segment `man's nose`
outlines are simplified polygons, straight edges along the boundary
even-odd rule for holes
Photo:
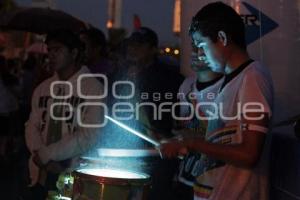
[[[204,52],[203,48],[198,48],[197,51],[197,56],[200,57],[205,55]]]

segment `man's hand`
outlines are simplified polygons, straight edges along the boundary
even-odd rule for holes
[[[174,158],[179,156],[183,156],[187,154],[188,152],[188,151],[185,144],[184,140],[179,140],[176,138],[171,138],[173,139],[165,140],[161,141],[161,145],[158,147],[161,154],[163,158]]]

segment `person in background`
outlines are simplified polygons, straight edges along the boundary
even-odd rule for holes
[[[175,67],[162,62],[157,58],[158,48],[158,38],[156,33],[148,27],[142,27],[132,33],[127,42],[127,49],[126,58],[128,66],[126,70],[127,77],[135,83],[139,102],[151,102],[158,106],[164,102],[170,102],[175,103],[177,100],[177,92],[183,80],[183,76],[178,73]],[[146,117],[143,123],[156,130],[161,130],[157,137],[168,137],[173,125],[173,119],[170,112],[162,113],[162,119],[158,120],[154,118],[152,109],[145,108]],[[146,93],[148,94],[148,98],[143,99],[140,95]],[[172,94],[172,98],[168,99],[165,94]],[[160,98],[155,99],[155,94],[160,94]],[[167,77],[172,77],[172,79],[167,79]]]
[[[21,79],[22,85],[22,96],[21,100],[22,118],[25,123],[28,119],[30,113],[31,107],[31,99],[33,92],[34,88],[38,85],[36,85],[37,77],[37,73],[38,64],[37,58],[33,55],[29,54],[23,65],[23,74]]]
[[[193,39],[194,44],[199,48],[198,54],[208,65],[213,71],[223,73],[225,76],[217,96],[214,101],[215,111],[211,113],[208,122],[205,138],[197,137],[170,140],[160,146],[161,153],[167,157],[173,157],[178,155],[178,153],[195,152],[201,153],[201,161],[199,164],[201,171],[194,185],[194,199],[207,199],[216,200],[223,199],[234,200],[241,199],[245,200],[256,199],[267,199],[267,174],[263,170],[263,162],[268,159],[265,157],[264,150],[266,150],[265,139],[269,129],[269,125],[272,115],[273,93],[272,81],[269,70],[258,62],[251,59],[246,49],[245,36],[245,28],[242,20],[232,7],[220,2],[215,2],[204,6],[193,18],[190,29],[190,33]]]
[[[148,27],[141,27],[130,35],[125,41],[126,45],[125,58],[124,65],[120,67],[118,71],[112,79],[116,81],[129,81],[134,84],[135,93],[133,97],[129,99],[112,98],[109,102],[112,104],[123,101],[129,101],[134,105],[137,103],[152,103],[158,108],[161,103],[168,102],[173,103],[177,101],[177,91],[184,78],[171,66],[162,62],[157,58],[158,48],[158,38],[156,33]],[[163,112],[161,119],[154,118],[153,108],[149,106],[148,107],[144,106],[138,111],[141,111],[139,119],[128,123],[135,128],[143,132],[147,132],[150,136],[163,138],[164,137],[171,137],[170,131],[173,125],[173,120],[171,112]],[[122,94],[127,95],[131,92],[126,90],[129,88],[117,87],[115,92],[120,95]],[[160,130],[158,135],[152,135],[152,129],[156,130]],[[175,77],[172,79],[165,79],[169,76]],[[169,105],[163,108],[170,109]],[[165,97],[169,95],[170,97]],[[113,105],[108,106],[112,107]]]
[[[203,103],[213,102],[216,97],[222,82],[222,74],[214,72],[202,61],[202,57],[198,57],[197,53],[198,49],[193,45],[191,68],[195,72],[196,76],[187,77],[179,88],[178,96],[181,104],[180,109],[180,117],[189,118],[185,120],[178,120],[176,124],[175,130],[171,131],[178,137],[184,138],[185,137],[205,137],[205,134],[207,126],[207,120],[199,118],[201,117],[206,117],[208,106],[200,104]],[[178,174],[175,180],[174,199],[181,200],[186,200],[193,199],[194,194],[193,191],[193,187],[196,177],[199,175],[200,171],[198,164],[201,158],[201,154],[196,152],[191,152],[183,158],[180,163]]]
[[[1,56],[0,57],[0,135],[0,152],[1,160],[7,160],[8,156],[7,154],[11,152],[12,152],[12,148],[9,142],[14,134],[16,129],[15,124],[16,126],[14,119],[15,119],[17,115],[16,115],[19,108],[18,99],[15,95],[11,88],[14,82],[13,83],[9,77],[9,73],[7,69],[7,65],[5,57]]]
[[[23,73],[22,67],[22,63],[21,59],[16,58],[12,58],[7,60],[7,68],[6,72],[7,72],[4,76],[3,74],[3,79],[8,85],[10,89],[13,93],[18,99],[18,101],[20,100],[21,96],[21,88],[22,90],[21,83],[21,77]]]
[[[155,106],[158,111],[159,105],[170,102],[163,108],[171,109],[171,104],[177,101],[177,92],[183,80],[183,78],[173,67],[162,62],[158,58],[158,47],[159,43],[157,34],[149,28],[145,27],[141,27],[135,31],[125,40],[126,46],[124,65],[120,67],[113,80],[118,81],[129,81],[134,84],[135,91],[133,97],[128,99],[113,98],[109,101],[111,105],[108,107],[112,108],[117,103],[129,103],[134,106],[144,103],[144,105],[148,103]],[[142,106],[137,110],[138,114],[134,118],[126,120],[122,120],[123,123],[127,124],[132,128],[154,138],[168,138],[172,136],[171,130],[173,125],[172,111],[164,112],[161,119],[155,118],[154,110],[153,106],[146,106]],[[159,159],[157,163],[153,164],[153,168],[146,172],[152,175],[152,186],[148,196],[150,200],[170,199],[172,195],[172,179],[177,169],[178,165],[177,159],[167,160],[161,160]],[[124,134],[124,131],[112,124],[112,127],[104,133],[109,133],[109,137],[104,137],[103,141],[107,140],[106,144],[111,148],[133,148],[146,149],[153,148],[153,145],[131,134]],[[120,87],[116,88],[116,94],[125,96],[131,93],[128,83],[126,87]],[[117,117],[126,117],[127,112],[119,113]],[[159,130],[157,134],[153,136],[154,130]],[[173,78],[168,79],[169,76]]]
[[[21,90],[20,111],[20,115],[22,124],[23,126],[28,119],[30,114],[31,108],[31,100],[34,89],[42,82],[47,79],[54,75],[54,71],[50,69],[48,65],[47,53],[47,45],[44,43],[35,43],[29,47],[27,51],[27,56],[24,62],[22,67],[23,71],[21,78]]]
[[[107,43],[106,38],[103,32],[97,28],[91,27],[90,29],[84,30],[80,32],[80,38],[83,43],[84,43],[85,47],[85,51],[84,55],[85,59],[85,63],[93,74],[99,74],[110,75],[113,71],[113,70],[112,66],[107,58]]]
[[[83,45],[78,36],[70,31],[62,30],[47,34],[46,42],[48,46],[49,63],[55,71],[54,75],[40,84],[34,91],[32,99],[32,108],[28,122],[26,124],[25,136],[27,146],[31,153],[29,164],[31,183],[26,199],[45,199],[49,190],[56,190],[56,182],[60,172],[65,172],[68,168],[72,168],[72,163],[77,157],[90,150],[94,147],[101,130],[88,126],[82,126],[87,124],[98,125],[102,123],[104,117],[103,110],[98,106],[84,106],[79,109],[79,106],[83,103],[101,103],[104,99],[89,99],[84,96],[99,96],[103,94],[103,85],[93,77],[85,78],[81,80],[81,91],[83,96],[77,93],[78,80],[81,75],[86,75],[90,74],[90,70],[86,67],[81,65],[81,54],[83,50]],[[81,124],[77,117],[78,115],[81,119]],[[56,118],[60,118],[64,117],[64,121]],[[70,106],[62,106],[67,103]],[[55,96],[64,97],[62,99]]]
[[[136,101],[140,103],[154,103],[160,112],[159,107],[164,103],[170,103],[170,105],[164,107],[164,109],[171,109],[171,104],[177,102],[177,91],[184,78],[177,72],[175,67],[162,62],[158,58],[158,38],[156,33],[148,27],[141,27],[133,32],[127,40],[127,47],[126,58],[128,66],[126,71],[127,79],[131,81],[135,84],[136,92]],[[166,199],[170,199],[172,195],[172,179],[178,167],[178,162],[175,158],[168,160],[162,160],[154,168],[152,174],[153,183],[149,195],[149,199],[153,200]],[[148,106],[143,108],[140,112],[139,123],[141,123],[148,135],[157,139],[173,137],[172,136],[171,132],[173,124],[173,119],[171,111],[163,112],[161,119],[155,119],[153,108]],[[143,98],[144,94],[147,94],[148,98]],[[172,94],[172,99],[166,96]],[[158,93],[160,98],[155,97]],[[169,79],[166,77],[173,77]],[[152,131],[157,130],[158,132]]]

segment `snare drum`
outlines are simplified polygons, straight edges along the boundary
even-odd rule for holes
[[[142,172],[147,174],[151,174],[153,169],[161,159],[159,153],[156,149],[120,149],[102,148],[98,148],[97,151],[97,155],[87,156],[81,157],[81,162],[82,168],[107,168],[118,169],[137,172]]]
[[[74,172],[73,200],[145,200],[150,186],[150,179],[149,175],[135,172],[119,170],[100,168],[90,168],[88,169],[81,169]]]

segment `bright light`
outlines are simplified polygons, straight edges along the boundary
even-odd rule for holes
[[[181,21],[180,23],[181,9],[181,0],[175,0],[175,2],[173,14],[173,31],[174,33],[178,33],[180,32],[181,24],[180,26]]]
[[[175,49],[174,52],[175,55],[178,55],[179,54],[179,50],[177,49]]]
[[[106,25],[108,29],[109,29],[113,27],[113,24],[111,20],[108,20]]]
[[[95,169],[82,169],[77,171],[80,173],[87,174],[89,175],[105,177],[110,178],[116,178],[133,179],[144,179],[149,178],[149,176],[145,174],[140,173],[136,173],[127,171],[120,170],[106,169],[102,169],[99,168]]]
[[[132,157],[140,157],[153,156],[157,156],[159,153],[157,149],[117,149],[103,148],[99,148],[98,150],[97,148],[98,156],[103,157],[127,157],[125,158]]]
[[[172,50],[171,49],[167,47],[166,49],[165,47],[165,52],[168,53]]]

